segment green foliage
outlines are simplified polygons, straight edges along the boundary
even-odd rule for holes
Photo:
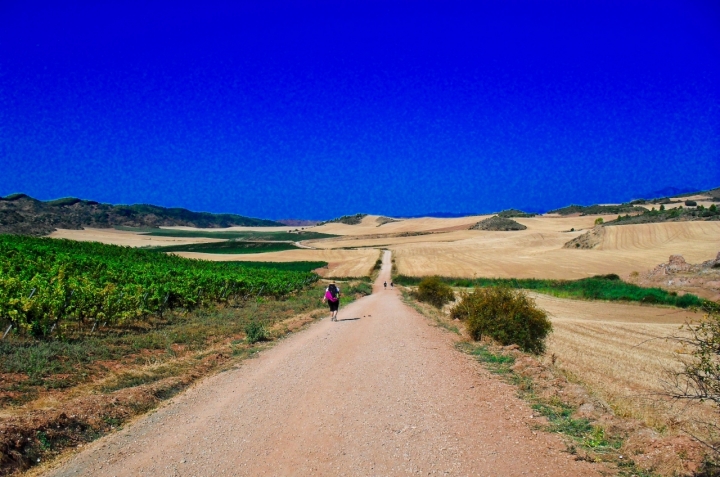
[[[419,283],[416,294],[416,298],[420,301],[429,303],[435,307],[440,308],[454,299],[454,294],[452,288],[443,282],[437,277],[430,277],[422,279]]]
[[[677,386],[673,393],[673,397],[684,400],[709,401],[720,410],[720,304],[709,304],[704,308],[707,312],[703,320],[695,324],[688,324],[684,326],[689,335],[677,339],[682,345],[684,349],[681,371],[675,375]],[[716,450],[720,453],[720,446]]]
[[[359,214],[342,216],[337,218],[322,222],[317,225],[323,225],[329,223],[341,223],[349,225],[355,225],[360,224],[363,219],[368,214],[357,213]]]
[[[523,211],[516,209],[507,209],[497,214],[499,217],[508,218],[527,218],[537,216],[533,213],[527,213]]]
[[[697,206],[697,202],[692,200],[686,200],[685,202],[685,206],[692,207],[693,207]]]
[[[250,262],[235,261],[231,262],[225,262],[229,265],[235,265],[245,269],[261,268],[278,270],[283,271],[311,272],[317,269],[327,267],[328,263],[321,261],[307,261],[285,262]]]
[[[632,212],[642,212],[647,209],[631,204],[622,204],[620,205],[594,205],[588,206],[572,205],[562,208],[549,211],[548,213],[556,213],[562,215],[569,215],[578,213],[581,215],[604,215],[625,213]]]
[[[265,325],[257,321],[253,320],[245,326],[246,340],[248,343],[253,344],[257,342],[269,340],[270,336],[269,332],[265,326]]]
[[[524,292],[501,286],[486,288],[477,288],[471,293],[465,293],[458,304],[451,311],[452,316],[466,322],[467,329],[471,337],[476,340],[480,340],[483,336],[487,336],[504,345],[517,344],[522,350],[538,354],[544,352],[545,347],[544,340],[552,330],[552,326],[544,311],[536,307],[535,303]]]
[[[718,213],[716,207],[713,211],[711,208],[705,209],[701,204],[695,208],[684,208],[681,206],[667,210],[663,204],[657,211],[654,207],[650,210],[647,210],[640,214],[632,216],[626,214],[625,216],[619,215],[617,219],[606,223],[603,225],[621,225],[647,223],[653,223],[670,221],[691,220],[720,220],[720,213]],[[686,201],[686,206],[688,202],[695,203],[694,201]]]
[[[476,287],[505,286],[516,289],[525,289],[560,297],[595,300],[628,301],[675,306],[682,308],[697,307],[702,305],[705,301],[692,294],[678,296],[659,288],[646,288],[622,281],[616,275],[599,276],[576,280],[519,279],[483,278],[470,279],[462,278],[442,278],[441,280],[451,286],[458,287]],[[421,278],[401,275],[395,278],[395,282],[402,285],[417,285]]]
[[[485,346],[479,346],[472,350],[471,354],[477,358],[480,362],[484,363],[491,372],[495,374],[507,374],[512,372],[511,369],[515,362],[515,358],[510,355],[496,354],[492,352]]]
[[[251,242],[228,240],[230,241],[166,246],[152,248],[151,250],[163,252],[179,252],[181,251],[192,252],[223,254],[241,254],[264,253],[295,249],[300,248],[291,243],[285,242]]]
[[[318,280],[315,273],[273,270],[268,268],[245,268],[237,264],[191,260],[150,251],[96,243],[5,235],[0,235],[0,320],[12,324],[15,332],[37,336],[46,335],[56,328],[60,331],[70,322],[75,328],[94,327],[100,322],[115,326],[153,314],[162,315],[163,311],[174,308],[192,309],[207,303],[225,301],[230,297],[255,295],[284,296]]]
[[[602,225],[604,221],[602,217],[598,217],[594,222],[594,225]]]
[[[372,294],[372,287],[369,283],[361,281],[355,284],[351,285],[347,291],[347,294],[357,294],[365,296]]]

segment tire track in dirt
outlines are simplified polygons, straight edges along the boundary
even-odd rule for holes
[[[161,408],[115,434],[101,439],[47,474],[53,476],[118,476],[159,475],[166,476],[253,475],[301,476],[306,475],[348,476],[427,475],[473,475],[598,476],[601,466],[573,460],[558,436],[532,430],[532,410],[515,396],[515,389],[488,374],[477,362],[452,348],[452,337],[403,304],[396,290],[383,290],[382,282],[390,277],[390,253],[385,252],[383,266],[372,295],[341,309],[337,324],[326,319],[294,335],[233,370],[208,378]]]

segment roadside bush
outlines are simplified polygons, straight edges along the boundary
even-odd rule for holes
[[[685,206],[693,207],[698,205],[697,204],[696,201],[690,200],[686,200],[685,202]]]
[[[605,222],[604,221],[602,217],[599,217],[595,220],[594,224],[597,225],[601,225]]]
[[[460,303],[452,309],[451,314],[453,318],[457,318],[466,322],[467,331],[474,340],[479,340],[486,335],[504,345],[516,344],[524,351],[539,354],[543,353],[545,349],[545,339],[552,330],[552,326],[545,312],[537,307],[532,299],[522,291],[503,286],[496,287],[477,288],[471,293],[467,293],[462,296]]]
[[[454,293],[451,287],[443,282],[437,277],[430,277],[420,280],[416,294],[416,298],[420,301],[429,303],[438,308],[440,308],[454,299]]]
[[[264,324],[257,321],[253,320],[245,326],[246,340],[249,344],[253,344],[257,342],[264,341],[268,341],[270,336],[268,331]]]

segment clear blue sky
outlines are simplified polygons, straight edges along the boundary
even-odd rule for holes
[[[720,4],[716,1],[610,1],[344,1],[168,2],[152,1],[39,2],[0,0],[0,196],[22,191],[40,199],[74,196],[113,203],[147,203],[268,218],[324,218],[360,212],[405,216],[433,212],[486,212],[512,207],[544,210],[569,204],[625,201],[668,187],[703,189],[720,185]]]

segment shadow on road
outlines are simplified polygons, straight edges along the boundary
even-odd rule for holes
[[[354,318],[348,318],[340,319],[336,320],[339,322],[346,321],[353,321],[360,320],[360,318],[358,317]]]

